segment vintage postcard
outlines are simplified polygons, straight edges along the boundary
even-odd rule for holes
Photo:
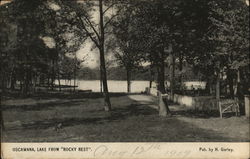
[[[141,158],[155,159],[162,158],[233,158],[246,159],[250,158],[249,109],[250,88],[249,51],[249,0],[110,0],[0,0],[0,44],[1,138],[1,159],[26,159],[30,158],[53,159],[114,158],[134,159]]]

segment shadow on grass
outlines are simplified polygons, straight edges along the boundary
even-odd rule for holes
[[[124,107],[119,108],[115,108],[110,112],[104,112],[104,111],[96,117],[95,116],[97,115],[92,115],[95,117],[87,117],[89,118],[84,117],[80,118],[76,117],[68,118],[55,118],[47,120],[30,122],[31,123],[23,123],[21,129],[20,127],[10,128],[7,130],[27,129],[46,129],[51,127],[55,127],[59,124],[62,124],[63,127],[79,125],[84,124],[90,124],[95,125],[102,124],[114,121],[118,121],[125,120],[131,116],[148,115],[156,114],[158,112],[156,111],[155,111],[150,108],[146,107],[143,105],[135,104],[131,104],[131,105]],[[90,113],[88,110],[86,113]]]
[[[85,108],[84,104],[86,105],[85,101],[81,99],[81,100],[74,99],[74,101],[60,102],[60,101],[34,105],[10,106],[4,106],[3,109],[6,110],[10,109],[14,110],[31,111],[35,111],[48,110],[55,111],[56,106],[58,110],[61,107],[82,106],[83,112],[82,117],[74,117],[74,114],[67,114],[68,118],[63,118],[57,117],[50,119],[46,119],[38,121],[33,117],[35,119],[29,119],[33,122],[23,123],[22,122],[21,127],[19,126],[6,129],[10,130],[25,129],[46,129],[51,127],[55,127],[59,124],[62,124],[63,127],[79,125],[83,124],[87,124],[96,125],[114,121],[118,121],[125,120],[130,117],[134,116],[147,115],[153,115],[153,114],[157,115],[157,111],[148,107],[143,104],[138,103],[134,104],[126,104],[129,103],[135,103],[131,99],[126,96],[121,97],[123,98],[116,98],[118,99],[113,98],[113,107],[111,112],[105,112],[100,105],[93,105],[93,107],[89,106]],[[125,94],[120,94],[116,95],[112,95],[119,97]]]
[[[103,97],[103,94],[99,92],[63,92],[65,91],[60,92],[56,91],[57,92],[39,92],[31,94],[25,95],[22,94],[18,92],[6,92],[3,96],[4,99],[23,99],[27,98],[38,99],[49,99],[53,98],[66,99],[81,99],[85,98],[92,99],[99,98]],[[111,92],[109,93],[110,97],[118,97],[127,95],[127,93],[119,92],[114,92],[116,93]],[[135,93],[133,94],[137,94],[139,93]]]
[[[17,130],[19,131],[32,130],[38,131],[42,131],[42,129],[55,128],[57,124],[62,124],[62,129],[69,127],[73,127],[72,131],[77,128],[81,129],[81,127],[74,128],[74,126],[83,125],[91,125],[91,137],[85,138],[84,136],[84,140],[78,141],[76,142],[189,142],[228,141],[238,141],[238,139],[231,138],[227,137],[223,134],[210,130],[200,128],[184,121],[179,120],[175,117],[165,118],[161,118],[157,116],[157,112],[150,108],[145,107],[145,105],[135,105],[131,104],[125,108],[119,108],[115,109],[111,112],[98,117],[88,118],[66,118],[62,119],[56,118],[49,120],[39,121],[22,125],[22,129]],[[125,120],[132,116],[136,117],[135,120]],[[97,135],[102,131],[107,132],[102,136]],[[71,140],[72,136],[68,138],[67,142],[73,142]],[[55,138],[49,142],[57,141],[59,139]],[[22,141],[23,142],[28,139],[27,135]],[[113,125],[117,129],[114,134]],[[10,141],[11,137],[7,140]],[[140,119],[140,122],[136,121]]]
[[[208,130],[200,128],[190,123],[177,119],[176,115],[190,116],[192,112],[171,111],[174,115],[168,118],[160,118],[158,115],[158,111],[147,106],[147,104],[153,104],[151,102],[140,104],[140,103],[118,106],[114,106],[111,112],[98,111],[95,115],[94,110],[84,112],[82,117],[74,117],[74,113],[70,118],[58,118],[46,119],[39,121],[35,121],[27,123],[23,123],[21,127],[9,128],[6,133],[13,130],[20,133],[14,133],[15,137],[11,136],[5,139],[8,142],[17,139],[20,141],[24,142],[29,139],[29,135],[23,132],[30,130],[42,132],[42,129],[56,128],[58,124],[62,124],[62,130],[66,127],[72,127],[72,130],[80,128],[80,131],[84,131],[84,127],[73,127],[80,125],[90,125],[91,131],[93,138],[87,136],[84,141],[93,142],[93,141],[100,142],[137,142],[141,141],[162,142],[175,142],[206,141],[237,141],[237,139],[228,138],[223,134],[221,134],[212,130]],[[35,141],[45,140],[38,137],[33,140]],[[105,132],[103,136],[98,135],[101,131]],[[72,137],[69,137],[67,142],[72,142]],[[127,96],[122,100],[131,100]],[[52,142],[60,139],[56,138],[54,139],[50,139]],[[132,116],[133,120],[126,120]],[[113,132],[114,127],[116,130]],[[82,140],[77,142],[83,142]]]
[[[31,96],[28,98],[37,101],[49,99],[57,99],[57,101],[50,101],[42,103],[38,103],[34,102],[34,104],[14,105],[4,105],[3,103],[2,108],[4,110],[15,110],[30,111],[35,110],[33,111],[44,110],[49,109],[53,107],[64,107],[79,106],[84,100],[101,98],[103,97],[102,93],[95,92],[89,93],[79,92],[81,93],[42,93],[38,94],[38,93]],[[110,93],[110,97],[120,97],[128,95],[125,93]],[[27,99],[28,97],[16,98],[12,94],[12,98],[19,99]],[[60,101],[60,99],[64,100],[64,101]],[[67,101],[66,102],[65,100],[69,100]]]
[[[193,118],[202,118],[207,119],[211,118],[218,117],[220,116],[218,111],[209,111],[205,112],[207,111],[191,110],[175,110],[170,112],[173,114],[171,115],[176,116],[181,116]]]
[[[51,101],[44,103],[37,103],[30,105],[2,105],[2,110],[13,110],[30,111],[34,111],[45,110],[49,110],[53,108],[54,107],[67,107],[78,106],[83,102],[84,102],[83,100],[79,100],[77,101],[57,101],[51,102]]]

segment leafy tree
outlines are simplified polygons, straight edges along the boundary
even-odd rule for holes
[[[21,81],[21,89],[24,94],[34,89],[29,88],[35,86],[37,79],[44,83],[42,80],[47,78],[47,85],[53,89],[55,79],[57,73],[58,80],[65,72],[60,69],[62,65],[72,67],[63,63],[69,59],[69,57],[65,55],[70,52],[75,53],[86,38],[85,33],[77,27],[74,16],[71,14],[67,14],[71,11],[66,7],[64,7],[60,10],[51,9],[51,2],[39,0],[35,2],[28,0],[14,0],[5,7],[1,9],[4,13],[4,21],[2,25],[12,26],[13,33],[7,31],[8,42],[4,42],[9,46],[4,46],[5,54],[8,55],[4,57],[6,64],[4,65],[4,69],[12,71],[5,71],[9,79],[11,87],[13,87],[16,80]],[[73,62],[78,65],[79,60],[70,60],[78,62]],[[49,42],[45,42],[46,38],[51,40]]]
[[[3,8],[2,9],[7,11],[4,18],[5,20],[4,24],[7,25],[13,26],[15,35],[14,36],[8,35],[12,37],[10,37],[8,43],[9,46],[5,47],[6,54],[5,58],[7,58],[7,64],[3,67],[11,70],[9,75],[11,84],[11,88],[17,78],[21,81],[21,89],[23,93],[27,94],[30,88],[29,88],[37,68],[32,66],[39,66],[36,62],[42,53],[42,51],[45,47],[40,38],[39,39],[39,34],[43,29],[43,22],[39,20],[40,12],[38,6],[43,2],[39,1],[34,2],[36,3],[32,3],[28,0],[22,1],[16,0],[11,3]],[[36,14],[33,13],[36,12]]]
[[[126,38],[130,36],[134,40],[132,40],[132,44],[133,52],[129,53],[131,54],[134,52],[143,58],[145,62],[148,61],[156,67],[158,72],[158,84],[159,82],[158,88],[159,92],[164,93],[166,91],[164,83],[165,81],[165,60],[167,56],[165,49],[168,45],[166,38],[166,36],[169,32],[169,29],[167,28],[166,21],[163,17],[166,17],[168,13],[162,7],[164,3],[163,2],[141,1],[136,2],[131,2],[130,9],[127,10],[127,19],[130,19],[130,15],[133,21],[128,23],[129,31],[129,36],[119,36],[124,41],[128,41]],[[125,19],[127,21],[125,17],[121,17],[121,19]],[[169,109],[165,109],[168,111],[169,113]]]
[[[53,49],[56,53],[52,58],[52,75],[52,83],[56,75],[60,86],[60,79],[63,78],[70,79],[74,76],[74,86],[75,84],[75,80],[77,71],[80,65],[85,59],[78,59],[76,56],[76,52],[78,51],[82,44],[87,38],[86,33],[82,30],[81,25],[75,17],[75,15],[71,8],[67,5],[60,1],[49,1],[45,7],[46,13],[44,17],[43,17],[46,22],[47,20],[46,27],[45,36],[50,37],[54,40],[55,45]],[[50,8],[55,4],[56,8]]]
[[[202,56],[200,53],[208,48],[202,46],[205,46],[206,42],[204,35],[208,27],[207,17],[208,9],[207,1],[169,1],[167,2],[159,0],[160,1],[144,1],[130,2],[130,6],[127,7],[127,15],[123,13],[123,16],[118,16],[117,20],[124,24],[123,19],[128,19],[131,15],[133,21],[128,24],[131,28],[129,34],[120,38],[124,41],[128,41],[126,38],[130,36],[133,40],[132,44],[136,45],[133,49],[137,54],[141,54],[145,62],[150,62],[152,66],[156,68],[158,77],[158,90],[162,93],[166,93],[165,84],[165,69],[167,62],[170,69],[170,83],[171,97],[173,97],[174,87],[176,61],[178,61],[179,67],[182,68],[182,62],[187,61],[194,65],[201,63],[197,59]]]
[[[96,1],[78,1],[64,2],[74,10],[75,15],[77,19],[81,24],[82,29],[86,32],[87,36],[91,39],[95,47],[99,50],[100,56],[100,62],[101,80],[103,84],[104,105],[104,109],[107,111],[111,111],[111,106],[108,89],[107,80],[106,70],[105,55],[105,42],[106,36],[105,36],[107,29],[108,25],[110,25],[111,21],[118,15],[119,11],[119,10],[114,14],[110,16],[107,15],[110,9],[114,7],[116,5],[120,5],[116,1],[100,0]],[[99,22],[93,18],[94,13],[98,13],[98,18]]]
[[[211,10],[209,18],[212,24],[211,27],[211,31],[209,35],[209,40],[213,41],[214,51],[213,55],[215,61],[219,64],[217,68],[218,72],[226,72],[231,96],[232,97],[234,96],[234,92],[233,87],[234,83],[233,81],[237,78],[237,83],[238,91],[240,90],[239,87],[241,81],[246,86],[245,88],[249,88],[249,85],[247,83],[247,78],[239,74],[244,74],[244,72],[249,72],[248,65],[249,67],[249,7],[242,1],[233,0],[228,2],[222,1],[221,2],[213,1],[209,3]],[[240,80],[242,78],[243,82]],[[244,87],[240,88],[244,89]]]
[[[112,43],[114,55],[119,65],[125,68],[126,70],[127,90],[127,92],[131,92],[131,73],[134,69],[138,68],[141,64],[142,59],[141,55],[136,52],[137,51],[134,39],[136,37],[130,32],[133,32],[131,24],[132,25],[137,21],[133,21],[133,17],[131,15],[131,8],[127,8],[127,10],[124,9],[116,20],[113,24],[114,29],[113,30],[114,38],[111,39],[113,43]]]

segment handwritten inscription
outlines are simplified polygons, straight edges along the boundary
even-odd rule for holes
[[[189,150],[174,150],[176,149],[168,150],[164,150],[164,148],[162,148],[160,144],[145,144],[147,145],[137,146],[134,148],[130,149],[126,149],[120,150],[122,149],[116,149],[112,148],[107,145],[101,145],[96,148],[93,152],[94,152],[94,157],[102,157],[106,156],[117,157],[133,157],[141,155],[144,155],[152,153],[159,153],[173,157],[186,157],[192,152]]]

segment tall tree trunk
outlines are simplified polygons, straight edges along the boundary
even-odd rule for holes
[[[101,64],[102,68],[101,70],[103,77],[102,81],[103,83],[103,87],[104,103],[104,107],[105,111],[109,111],[111,110],[111,106],[109,94],[108,89],[107,78],[106,73],[105,62],[104,53],[103,49],[100,49],[101,59]]]
[[[76,70],[74,68],[74,75],[73,88],[74,86],[73,90],[75,93],[76,89]]]
[[[164,94],[165,92],[166,94],[165,83],[165,58],[164,54],[165,56],[164,50],[160,52],[159,55],[159,61],[157,67],[157,74],[158,80],[157,78],[158,84],[158,89],[157,87],[158,91],[159,91]]]
[[[152,63],[152,61],[150,65],[150,69],[149,72],[150,70],[150,75],[149,88],[152,88],[152,83],[154,79],[154,73]]]
[[[103,10],[103,0],[99,0],[99,6],[100,22],[100,45],[99,49],[100,55],[100,61],[101,71],[103,83],[103,87],[104,103],[104,107],[105,111],[110,111],[111,109],[110,97],[109,96],[107,80],[106,69],[105,63],[104,46],[105,37],[104,36],[104,22],[103,17],[104,19]]]
[[[24,83],[23,94],[27,95],[28,93],[29,81],[28,74],[28,70],[26,67],[25,72]]]
[[[218,73],[216,81],[216,99],[219,100],[220,100],[220,76]]]
[[[23,91],[23,82],[24,84],[23,80],[24,82],[23,77],[21,77],[20,82],[20,89],[19,90],[22,95]]]
[[[46,85],[47,88],[47,92],[49,90],[50,82],[50,73],[48,73],[47,82],[47,87]]]
[[[52,59],[52,69],[51,82],[51,90],[54,90],[54,86],[55,74],[55,61],[56,60]]]
[[[219,100],[220,100],[220,62],[218,62],[218,67],[216,81],[216,99]]]
[[[152,81],[153,83],[152,79],[150,79],[149,84],[149,88],[152,88]]]
[[[103,85],[102,82],[103,84],[103,79],[101,69],[101,64],[100,66],[100,91],[102,94],[103,90]]]
[[[0,114],[1,118],[0,116],[1,124],[1,131],[0,129],[1,133],[3,129],[4,131],[4,124],[3,115],[2,110],[3,112],[2,107],[2,97],[5,92],[5,84],[4,79],[5,81],[4,77],[5,79],[4,72],[3,68],[2,63],[0,63],[1,65],[0,69],[1,71],[0,72],[2,76],[0,76],[1,87],[0,92]]]
[[[11,80],[10,89],[13,90],[15,89],[16,79],[16,75],[14,71],[14,69],[11,75]]]
[[[58,73],[57,77],[58,79],[58,83],[60,93],[61,91],[61,85],[60,78],[60,74]]]
[[[60,77],[60,73],[59,62],[57,59],[56,63],[57,67],[56,71],[57,69],[57,78],[58,82],[59,92],[61,92],[61,83],[60,79],[61,81]]]
[[[213,91],[211,90],[213,90],[212,87],[212,83],[211,79],[207,76],[206,77],[207,81],[206,79],[206,88],[205,88],[209,95],[210,94],[211,95]]]
[[[234,87],[233,89],[234,85],[233,76],[232,71],[234,70],[229,69],[227,72],[227,77],[228,81],[229,91],[230,98],[232,98],[233,100],[234,96]]]
[[[9,81],[8,84],[9,82],[8,86],[10,87],[7,87],[11,89],[9,90],[11,90],[15,89],[12,87],[14,87],[13,82],[14,71],[14,67],[13,65],[10,71],[10,74],[8,80]]]
[[[76,57],[77,58],[75,53],[74,66],[74,82],[73,80],[74,84],[73,86],[74,86],[73,90],[75,93],[76,89],[76,71],[77,65],[76,67],[77,61]]]
[[[131,91],[131,70],[129,66],[127,69],[126,67],[127,79],[127,92],[130,93]]]
[[[28,79],[28,70],[29,72],[28,65],[28,59],[29,49],[28,46],[24,57],[25,58],[24,61],[25,59],[24,66],[24,78],[23,93],[25,95],[27,95],[28,91],[29,80]]]
[[[3,94],[5,91],[5,73],[3,72],[1,72],[1,77],[0,75],[1,81],[1,90]]]
[[[181,72],[183,69],[183,57],[181,54],[179,57],[179,71]],[[182,80],[183,76],[182,78],[182,72],[179,76],[179,85],[181,86],[180,89],[183,94],[184,90],[182,86]]]
[[[162,59],[158,69],[158,90],[162,93],[166,93],[165,84],[165,65],[163,60]]]
[[[184,56],[180,55],[179,60],[179,70],[182,71],[183,67],[183,57]]]
[[[3,93],[1,89],[0,96],[0,114],[1,118],[0,116],[1,122],[1,130],[0,130],[2,134],[2,130],[4,130],[5,129],[3,116],[2,103],[2,97]],[[2,88],[3,90],[3,87]]]
[[[220,67],[218,67],[218,70],[216,80],[216,95],[217,105],[219,108],[220,94],[220,90],[221,92],[220,87],[220,68],[219,70]],[[218,65],[220,66],[220,64]]]
[[[164,54],[165,54],[163,50],[160,54],[160,63],[157,69],[158,75],[158,90],[159,106],[159,115],[162,116],[166,116],[171,114],[170,110],[168,106],[167,99],[168,98],[162,95],[166,93],[165,84],[165,58]]]
[[[240,81],[241,83],[240,76],[240,71],[238,68],[237,73],[237,81],[236,85],[235,98],[236,96],[239,100],[239,98],[241,94]]]
[[[170,52],[169,54],[170,66],[170,99],[173,100],[174,96],[174,84],[175,68],[175,58],[173,52],[172,45],[168,46],[171,48],[169,48]]]
[[[28,74],[28,78],[27,76],[28,82],[28,88],[27,86],[28,90],[27,88],[29,94],[34,92],[31,91],[33,91],[33,87],[32,78],[33,74],[32,71],[32,67],[33,66],[29,65]]]

